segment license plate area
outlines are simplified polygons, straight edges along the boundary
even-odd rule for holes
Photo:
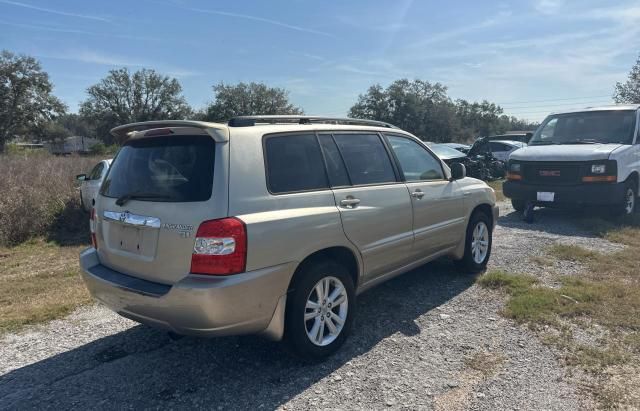
[[[138,257],[149,261],[155,257],[159,233],[159,229],[137,227],[112,221],[105,221],[103,227],[105,227],[105,239],[108,245],[109,250],[117,254],[130,257]]]
[[[553,192],[537,192],[537,201],[544,202],[554,202],[555,198],[555,193]]]

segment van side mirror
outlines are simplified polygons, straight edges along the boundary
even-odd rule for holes
[[[466,169],[465,165],[460,163],[455,162],[451,164],[451,181],[455,180],[462,179],[466,177]]]
[[[88,179],[87,178],[86,174],[78,174],[80,175],[76,175],[76,180],[80,181],[84,181]]]

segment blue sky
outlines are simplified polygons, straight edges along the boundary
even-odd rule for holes
[[[36,56],[55,84],[55,92],[74,112],[85,97],[85,89],[106,75],[110,69],[126,66],[132,69],[148,67],[180,79],[188,102],[198,108],[213,100],[211,85],[221,82],[260,81],[289,89],[292,102],[303,107],[308,114],[345,115],[360,94],[375,82],[385,86],[397,78],[418,78],[447,85],[452,98],[485,99],[502,104],[507,113],[538,121],[552,110],[608,103],[616,81],[623,81],[640,51],[640,1],[598,1],[530,0],[514,2],[496,1],[308,1],[304,0],[272,1],[136,0],[84,1],[0,0],[0,48]]]

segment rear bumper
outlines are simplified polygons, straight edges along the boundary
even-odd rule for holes
[[[571,186],[531,185],[513,181],[506,181],[503,185],[503,192],[506,197],[517,200],[528,201],[532,201],[544,205],[583,205],[602,206],[613,205],[621,203],[624,195],[624,183],[600,183],[582,184]],[[555,193],[553,203],[537,202],[537,192],[551,192]]]
[[[295,269],[295,264],[291,263],[225,277],[216,277],[190,274],[172,286],[152,282],[125,275],[100,264],[95,250],[89,247],[80,254],[81,274],[91,294],[98,300],[119,314],[138,322],[179,334],[208,337],[258,333],[262,332],[274,339],[281,339],[283,327],[283,311],[288,285]]]

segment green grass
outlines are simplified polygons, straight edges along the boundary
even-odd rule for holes
[[[550,261],[564,260],[578,262],[586,268],[577,276],[556,276],[559,287],[553,288],[544,285],[533,276],[496,271],[487,273],[478,279],[479,285],[485,288],[499,290],[508,296],[502,314],[535,330],[545,343],[555,346],[562,353],[566,364],[589,373],[595,377],[585,387],[602,408],[640,408],[640,281],[640,222],[637,216],[625,220],[609,221],[598,219],[582,220],[581,224],[604,239],[626,245],[622,250],[611,253],[601,253],[573,245],[555,244],[548,248],[546,257],[539,256],[531,261],[548,269]],[[591,340],[583,340],[576,337],[576,332],[594,336]]]

